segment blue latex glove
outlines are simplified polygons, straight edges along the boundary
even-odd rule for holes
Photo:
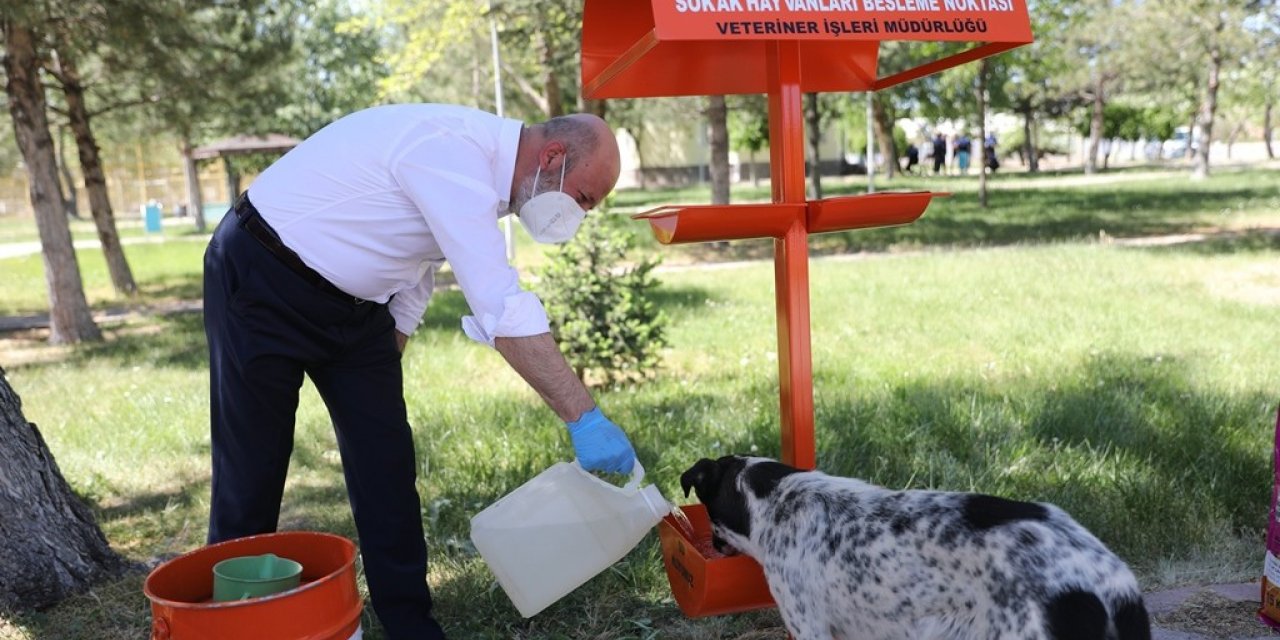
[[[624,432],[604,415],[597,407],[585,413],[576,421],[567,423],[568,428],[578,461],[585,470],[621,473],[631,473],[635,460],[635,452]]]

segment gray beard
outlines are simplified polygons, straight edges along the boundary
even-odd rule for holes
[[[533,176],[526,176],[521,182],[516,190],[515,198],[509,205],[507,213],[516,215],[518,216],[521,207],[533,197],[535,184]],[[550,181],[546,178],[540,178],[539,182],[543,184],[537,184],[537,193],[542,193],[548,191],[556,191],[560,189],[559,176],[551,176]]]

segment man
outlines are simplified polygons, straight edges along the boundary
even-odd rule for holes
[[[536,240],[559,243],[572,236],[583,216],[611,191],[619,175],[618,147],[606,123],[591,115],[571,115],[530,126],[471,109],[444,105],[391,105],[356,112],[320,130],[262,173],[216,229],[205,256],[205,323],[211,370],[212,495],[209,543],[276,530],[290,452],[302,375],[311,377],[334,422],[373,607],[390,638],[444,638],[431,613],[413,444],[402,389],[401,352],[420,322],[432,292],[435,270],[448,260],[473,314],[462,319],[468,337],[495,348],[567,425],[578,460],[588,469],[630,472],[635,454],[625,434],[602,414],[557,348],[539,298],[520,288],[515,270],[507,263],[498,217],[514,211]]]
[[[914,169],[917,164],[919,164],[919,148],[912,142],[908,142],[906,149],[906,165],[903,173],[911,174],[915,173]]]
[[[933,171],[934,175],[940,175],[945,165],[947,150],[947,140],[940,131],[935,136],[932,143]]]

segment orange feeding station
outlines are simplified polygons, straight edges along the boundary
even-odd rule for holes
[[[760,238],[774,239],[782,459],[800,468],[815,468],[807,239],[809,234],[910,223],[922,215],[935,193],[884,193],[806,201],[802,95],[808,92],[873,92],[1033,42],[1026,0],[586,0],[582,36],[582,82],[584,95],[591,99],[767,93],[772,204],[661,207],[635,216],[649,222],[658,241],[669,244]],[[664,562],[678,605],[691,618],[773,606],[760,567],[747,557],[708,558],[670,517],[659,526]],[[878,74],[880,41],[964,41],[973,47],[884,77]],[[706,514],[699,504],[683,508],[694,525],[694,539],[710,533]]]

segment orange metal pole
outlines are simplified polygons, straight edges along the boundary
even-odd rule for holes
[[[816,464],[814,431],[807,236],[805,217],[799,217],[781,238],[775,239],[775,288],[777,316],[782,452],[784,463],[811,470]],[[799,41],[776,41],[768,43],[768,84],[772,196],[774,203],[805,203],[805,166]]]

